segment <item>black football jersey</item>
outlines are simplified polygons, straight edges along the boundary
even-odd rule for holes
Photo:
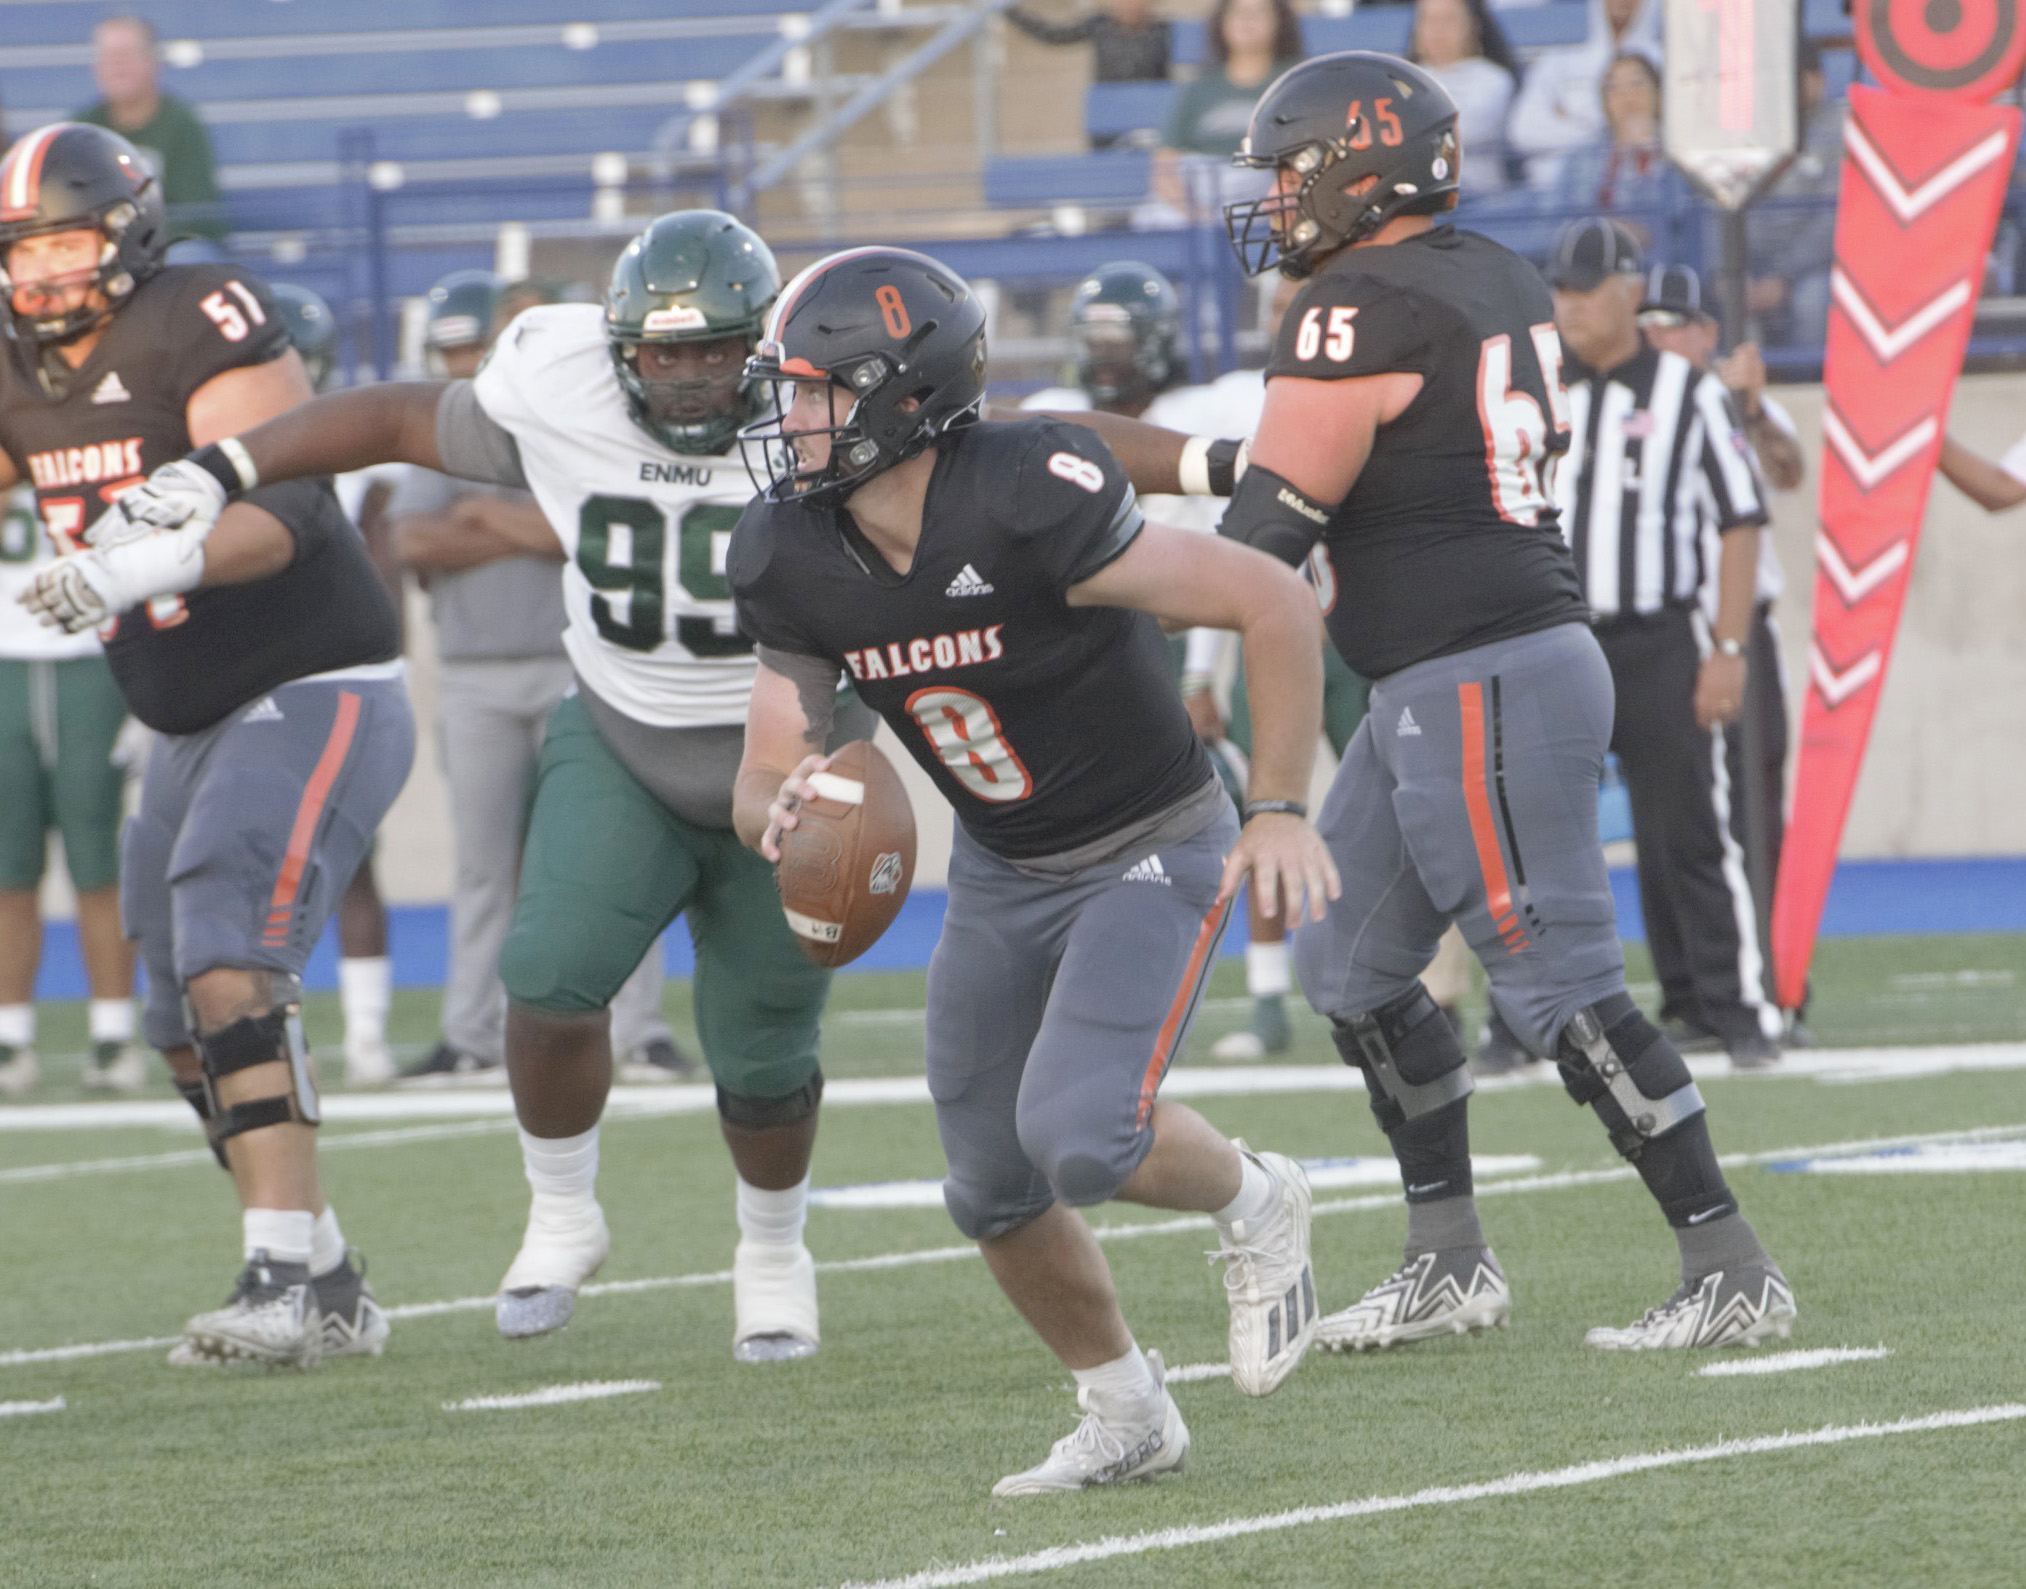
[[[860,536],[844,510],[753,500],[733,532],[727,567],[742,631],[763,646],[826,659],[846,669],[858,694],[883,717],[952,803],[969,834],[994,853],[1016,860],[1061,853],[1101,838],[1189,796],[1215,776],[1173,685],[1167,644],[1155,618],[1121,608],[1069,606],[1064,593],[1120,556],[1144,523],[1133,490],[1107,448],[1088,430],[1039,419],[978,425],[943,442],[928,489],[921,538],[910,570],[899,574]]]
[[[1551,473],[1569,444],[1568,406],[1550,296],[1535,267],[1487,238],[1444,225],[1396,244],[1342,250],[1304,284],[1282,325],[1266,374],[1328,381],[1397,371],[1420,374],[1422,391],[1396,420],[1379,428],[1369,460],[1327,527],[1311,564],[1333,640],[1353,669],[1373,679],[1421,661],[1587,617],[1577,578],[1558,523]]]
[[[0,448],[35,491],[39,511],[58,549],[77,550],[84,532],[119,492],[192,449],[185,416],[191,394],[227,369],[270,362],[290,346],[284,321],[263,283],[234,265],[168,266],[143,283],[111,319],[90,356],[51,392],[23,343],[9,335],[0,362]],[[393,606],[326,479],[262,486],[245,498],[278,518],[296,538],[296,556],[287,569],[267,580],[165,597],[121,616],[104,631],[108,660],[132,713],[150,727],[173,735],[196,732],[292,678],[397,657],[400,642]]]

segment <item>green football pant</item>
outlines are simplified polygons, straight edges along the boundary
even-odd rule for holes
[[[119,878],[119,833],[123,811],[125,773],[111,758],[127,710],[107,663],[100,655],[53,661],[0,659],[0,890],[23,891],[36,889],[44,872],[47,829],[55,826],[62,834],[69,873],[77,891],[90,892],[113,886]]]
[[[794,1095],[817,1074],[819,1022],[831,975],[806,959],[787,925],[770,866],[728,831],[695,826],[663,806],[604,745],[580,699],[561,701],[550,719],[539,764],[518,895],[499,967],[508,995],[525,1006],[556,1014],[587,1014],[606,1008],[647,949],[678,915],[686,915],[696,956],[694,1008],[705,1057],[720,1088],[744,1098],[770,1100]]]

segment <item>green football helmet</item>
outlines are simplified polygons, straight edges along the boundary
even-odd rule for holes
[[[1078,384],[1099,408],[1146,401],[1173,385],[1181,373],[1180,346],[1182,314],[1176,289],[1159,270],[1140,262],[1115,262],[1102,266],[1078,284],[1073,296],[1071,328],[1076,347]]]
[[[779,271],[770,250],[757,234],[727,213],[695,209],[660,216],[628,244],[615,265],[606,301],[606,329],[612,360],[632,418],[653,439],[678,453],[713,456],[729,451],[740,428],[758,417],[766,403],[765,383],[746,380],[744,364],[761,337],[765,315],[782,288]],[[722,369],[682,379],[648,379],[640,367],[641,346],[710,343],[736,337],[738,344],[725,348]]]
[[[432,350],[490,344],[503,285],[499,277],[488,271],[459,270],[443,277],[430,288],[427,297],[426,346]]]
[[[274,283],[270,290],[280,309],[291,341],[304,363],[314,391],[323,392],[335,370],[338,347],[337,329],[333,314],[325,300],[312,290],[289,283]]]

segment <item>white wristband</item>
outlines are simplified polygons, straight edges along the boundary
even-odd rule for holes
[[[1177,467],[1179,482],[1183,494],[1194,496],[1212,496],[1208,467],[1208,453],[1212,438],[1197,436],[1185,441]]]
[[[229,436],[220,440],[217,445],[233,465],[240,477],[239,492],[252,491],[259,483],[259,473],[249,452],[237,437]]]

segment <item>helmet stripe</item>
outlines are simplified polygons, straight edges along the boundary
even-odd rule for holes
[[[18,143],[0,167],[0,220],[18,220],[32,218],[38,203],[41,171],[47,151],[53,143],[72,124],[58,122],[32,132]]]

